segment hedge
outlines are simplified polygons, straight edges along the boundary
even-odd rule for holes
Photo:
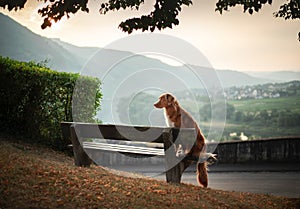
[[[25,139],[39,143],[52,146],[52,147],[63,151],[70,142],[63,139],[61,134],[60,121],[73,121],[74,116],[79,120],[83,122],[93,122],[97,111],[100,107],[100,100],[102,96],[100,90],[100,81],[96,78],[84,76],[72,73],[57,72],[37,64],[33,63],[20,62],[6,58],[0,57],[0,132],[8,132],[16,134],[21,134]],[[72,115],[72,108],[77,110],[75,111]],[[74,100],[76,104],[71,104]]]

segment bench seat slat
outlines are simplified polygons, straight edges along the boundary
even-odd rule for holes
[[[164,149],[155,148],[147,147],[140,147],[124,145],[112,144],[103,143],[87,142],[83,142],[83,148],[86,149],[95,149],[107,151],[111,151],[122,152],[140,154],[147,154],[163,156],[165,155],[164,153]]]

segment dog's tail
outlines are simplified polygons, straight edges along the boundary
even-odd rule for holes
[[[204,187],[207,187],[208,185],[208,176],[207,172],[208,168],[207,169],[208,164],[212,164],[216,162],[217,161],[216,154],[210,153],[206,153],[205,150],[206,150],[205,147],[204,148],[200,154],[198,163],[197,164],[197,177],[198,183]]]
[[[204,187],[207,187],[208,186],[208,182],[207,167],[206,162],[198,162],[197,165],[197,177],[198,183]]]

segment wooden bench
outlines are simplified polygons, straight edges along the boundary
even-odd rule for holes
[[[187,158],[186,156],[176,157],[176,151],[174,148],[174,144],[183,144],[190,147],[194,144],[196,137],[194,129],[186,129],[170,128],[156,127],[134,126],[111,125],[107,125],[87,123],[66,122],[62,122],[61,126],[64,139],[70,139],[72,143],[75,165],[80,166],[90,166],[92,161],[85,151],[94,150],[114,152],[118,152],[135,157],[139,157],[160,156],[165,158],[166,180],[167,182],[176,183],[180,183],[182,174],[188,165],[190,165],[193,161],[197,161],[198,159]],[[110,140],[110,144],[106,142]]]

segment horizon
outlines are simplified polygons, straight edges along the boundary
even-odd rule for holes
[[[287,71],[300,72],[300,44],[296,39],[299,28],[296,21],[288,21],[273,17],[272,13],[277,10],[279,3],[274,3],[270,6],[266,6],[258,13],[251,15],[243,13],[240,7],[235,8],[221,15],[214,11],[214,3],[200,2],[195,2],[189,7],[184,7],[180,17],[180,24],[172,29],[167,29],[160,32],[156,31],[153,33],[169,35],[179,38],[193,45],[206,56],[214,69],[223,70],[231,70],[246,73],[258,73]],[[148,2],[141,7],[141,11],[119,11],[111,12],[105,15],[99,14],[97,7],[101,6],[94,1],[89,3],[90,13],[79,12],[68,19],[64,18],[60,22],[56,23],[50,28],[43,30],[40,27],[43,20],[37,13],[37,9],[41,7],[44,3],[32,1],[25,5],[25,8],[17,12],[0,9],[0,12],[8,16],[33,32],[47,38],[55,38],[67,43],[81,47],[96,47],[103,48],[113,42],[126,37],[132,36],[120,31],[117,27],[120,22],[132,16],[138,16],[143,13],[151,11],[152,4]],[[172,59],[171,62],[160,58],[161,61],[172,65]],[[138,31],[132,34],[146,34],[150,32],[143,33]]]

